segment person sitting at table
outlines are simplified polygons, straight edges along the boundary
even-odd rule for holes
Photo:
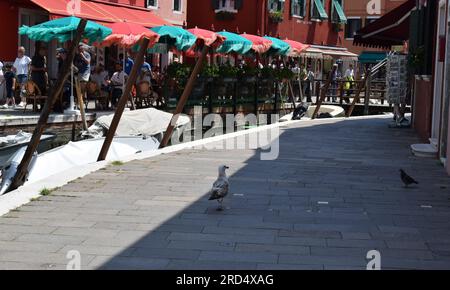
[[[115,71],[112,76],[110,80],[110,84],[112,92],[112,96],[111,100],[112,106],[115,110],[118,101],[120,97],[121,97],[123,93],[123,89],[126,79],[128,76],[123,70],[123,65],[119,62],[118,61],[115,65]]]
[[[91,74],[90,79],[92,81],[96,83],[100,89],[104,91],[108,91],[109,78],[108,74],[109,73],[104,70],[104,66],[101,64],[100,64],[96,66],[94,72]]]

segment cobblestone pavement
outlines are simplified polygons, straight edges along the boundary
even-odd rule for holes
[[[71,183],[0,218],[0,269],[66,269],[68,250],[78,250],[81,254],[81,267],[85,269],[365,269],[368,261],[365,256],[369,250],[380,250],[382,269],[450,269],[450,179],[437,160],[415,158],[410,154],[409,145],[418,141],[411,129],[388,129],[389,117],[371,117],[342,120],[323,120],[296,123],[282,128],[279,158],[273,161],[260,161],[258,150],[187,150],[106,168]],[[231,192],[223,212],[216,211],[217,204],[207,200],[206,194],[215,178],[218,165],[225,163],[230,167]],[[402,187],[397,170],[401,167],[421,182],[418,186],[408,189]]]

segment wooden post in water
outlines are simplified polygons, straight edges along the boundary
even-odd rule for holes
[[[80,82],[78,77],[75,77],[75,85],[77,93],[78,103],[79,103],[80,111],[82,122],[82,127],[84,131],[87,131],[88,129],[85,112],[83,97],[81,93],[81,87]],[[76,116],[75,117],[76,119]]]
[[[332,77],[335,72],[337,68],[336,66],[333,66],[333,68],[329,75],[327,80],[320,94],[320,98],[317,101],[316,107],[311,119],[315,119],[317,116],[319,112],[321,106],[326,97],[327,92],[332,81]]]
[[[288,80],[288,83],[289,93],[293,107],[293,111],[294,110],[296,109],[296,105],[294,92],[293,87],[291,81],[292,80]],[[302,103],[301,101],[300,103]]]
[[[16,189],[25,183],[29,165],[33,155],[37,148],[44,130],[47,124],[48,118],[59,95],[61,94],[64,84],[69,76],[71,67],[75,56],[76,48],[81,39],[87,23],[87,19],[81,19],[75,34],[75,37],[70,45],[70,47],[67,58],[64,62],[63,66],[55,85],[55,88],[47,99],[43,108],[39,119],[25,153],[19,165],[10,187],[9,191]]]
[[[135,83],[139,72],[144,61],[144,55],[148,47],[149,43],[149,39],[144,37],[141,41],[139,51],[136,59],[131,71],[129,79],[127,81],[124,92],[118,102],[116,110],[106,135],[105,139],[98,157],[97,161],[101,161],[105,160],[114,136],[120,121],[122,115],[126,105],[130,97],[131,90]]]
[[[351,116],[353,111],[356,104],[356,102],[358,102],[360,98],[359,99],[360,94],[364,88],[366,83],[365,80],[361,80],[358,85],[358,87],[357,89],[351,105],[348,110],[346,117],[350,117]]]
[[[160,148],[164,148],[168,144],[169,140],[172,135],[174,129],[178,119],[183,110],[188,98],[192,91],[194,85],[196,81],[198,75],[203,65],[204,60],[207,54],[209,47],[204,44],[201,55],[196,64],[190,76],[186,86],[180,99],[178,103],[175,111],[171,119],[165,132],[162,140],[160,144]]]
[[[367,76],[365,80],[366,81],[365,88],[365,94],[364,111],[364,115],[368,115],[369,113],[369,105],[371,90],[371,71],[372,70],[368,69],[366,75]]]

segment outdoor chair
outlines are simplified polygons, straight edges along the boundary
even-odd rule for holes
[[[25,83],[24,88],[25,92],[24,96],[25,98],[24,113],[29,103],[33,105],[33,112],[38,112],[37,108],[38,102],[40,102],[47,99],[47,96],[42,96],[41,92],[39,88],[36,83],[30,80]]]
[[[138,107],[152,107],[154,103],[155,100],[153,91],[151,85],[148,81],[140,81],[136,86],[136,103]]]
[[[86,97],[87,95],[86,107],[87,109],[88,103],[90,100],[94,100],[96,109],[106,109],[108,108],[109,100],[109,96],[108,92],[101,90],[101,89],[97,83],[93,81],[89,81],[86,85]]]

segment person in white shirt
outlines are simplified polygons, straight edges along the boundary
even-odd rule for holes
[[[4,87],[3,82],[4,84],[3,64],[0,60],[0,99],[1,101],[4,97],[4,89],[5,91]]]
[[[346,81],[345,86],[347,98],[344,99],[346,103],[348,103],[350,102],[350,98],[349,98],[353,92],[353,89],[354,83],[353,83],[355,75],[354,72],[353,64],[350,64],[348,69],[345,71],[344,78]]]
[[[119,62],[115,64],[115,71],[110,80],[110,84],[112,88],[112,94],[111,103],[113,107],[114,108],[115,108],[120,97],[122,96],[123,92],[123,87],[128,76],[123,70],[123,65]]]
[[[20,104],[15,107],[23,107],[26,101],[22,93],[23,91],[23,87],[28,80],[28,76],[31,63],[31,58],[25,55],[25,48],[23,47],[19,47],[18,50],[18,55],[13,65],[13,71],[16,75],[18,83],[20,84],[21,90],[21,100]]]

